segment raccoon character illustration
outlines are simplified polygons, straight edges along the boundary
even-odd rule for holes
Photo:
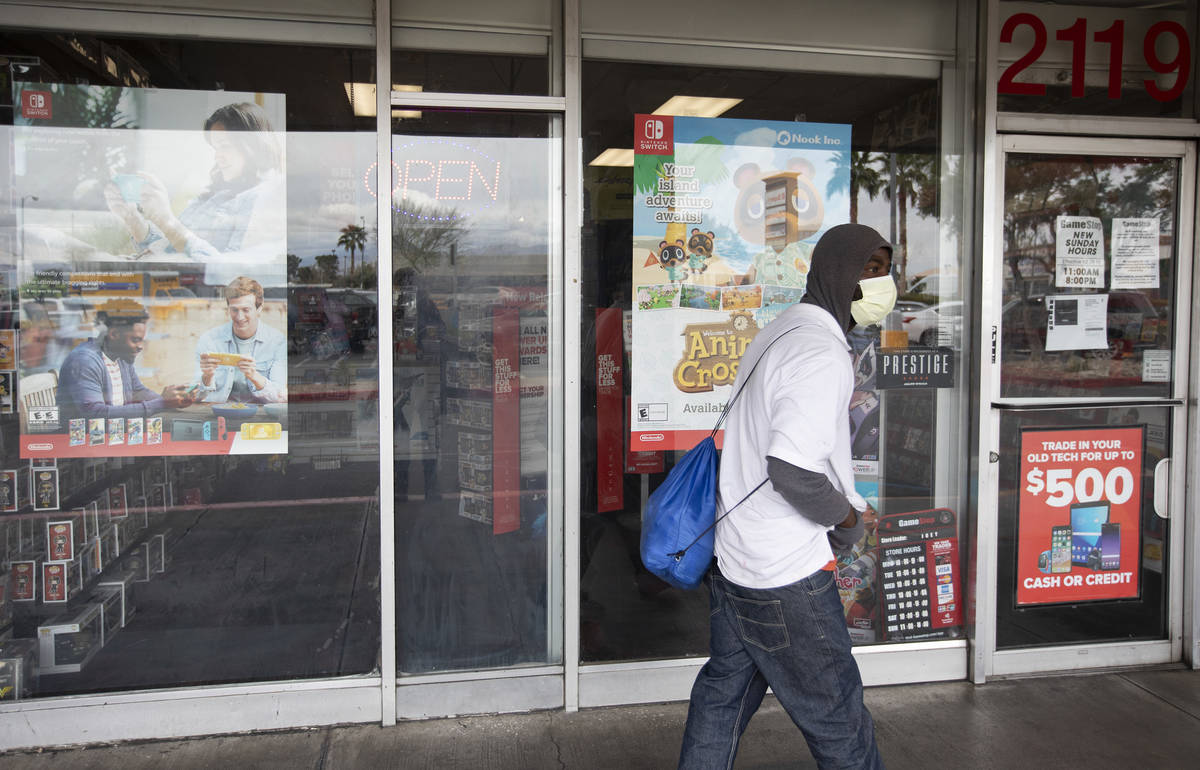
[[[651,266],[657,263],[666,271],[669,279],[672,283],[682,283],[688,276],[687,258],[684,241],[676,240],[673,245],[664,240],[660,242],[657,253],[651,253],[644,266]]]
[[[733,180],[739,191],[733,214],[734,226],[741,237],[751,244],[762,245],[762,250],[755,254],[748,270],[736,283],[747,284],[755,283],[805,288],[813,244],[805,241],[820,231],[824,220],[824,204],[813,178],[816,171],[807,160],[798,157],[790,160],[785,171],[763,170],[755,163],[744,164],[734,172]]]
[[[766,217],[768,209],[779,210],[784,216],[779,222],[786,223],[788,235],[795,240],[805,240],[820,231],[824,218],[824,206],[823,199],[814,181],[815,169],[806,159],[797,157],[790,160],[783,171],[764,170],[754,163],[743,164],[734,172],[733,181],[739,191],[733,214],[734,226],[740,236],[750,244],[764,244],[768,242]],[[778,201],[768,201],[767,179],[791,176],[796,181],[779,189],[783,198]]]
[[[688,265],[692,279],[698,278],[707,268],[707,262],[713,255],[715,236],[714,232],[702,232],[697,228],[693,228],[687,244],[688,258]]]

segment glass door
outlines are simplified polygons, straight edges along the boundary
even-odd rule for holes
[[[1194,158],[1192,146],[1177,142],[1012,136],[1002,138],[1000,239],[985,268],[985,314],[990,332],[990,358],[985,363],[985,392],[991,395],[986,422],[993,438],[992,472],[983,474],[996,518],[995,627],[992,675],[1168,661],[1180,656],[1175,630],[1181,622],[1180,559],[1171,552],[1182,534],[1183,452],[1186,412],[1192,200]]]
[[[519,112],[422,109],[417,118],[394,121],[392,142],[393,356],[394,398],[397,663],[402,677],[451,671],[560,664],[562,653],[553,576],[553,528],[548,500],[551,477],[551,269],[559,255],[561,119],[554,115]]]

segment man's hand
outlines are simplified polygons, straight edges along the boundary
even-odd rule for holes
[[[862,539],[865,530],[863,518],[851,507],[849,514],[844,521],[828,532],[828,540],[836,556],[843,556],[849,553],[855,544]]]
[[[199,359],[199,365],[202,383],[206,387],[211,387],[213,383],[213,379],[218,365],[218,360],[206,354],[202,354]]]
[[[164,404],[169,408],[182,408],[190,405],[195,402],[195,398],[188,392],[188,387],[180,385],[173,385],[165,387],[162,393]]]
[[[239,362],[237,366],[238,370],[251,382],[256,390],[262,390],[265,386],[268,380],[258,373],[254,359],[247,357],[243,357]]]

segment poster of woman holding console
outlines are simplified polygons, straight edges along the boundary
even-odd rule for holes
[[[196,91],[17,82],[12,181],[21,201],[14,242],[20,298],[26,318],[48,318],[54,338],[20,362],[21,387],[43,390],[37,410],[22,408],[22,457],[265,453],[286,452],[286,346],[270,334],[286,327],[286,217],[284,96],[276,94]],[[198,350],[213,345],[213,330],[231,324],[231,304],[248,303],[254,330],[219,350]]]

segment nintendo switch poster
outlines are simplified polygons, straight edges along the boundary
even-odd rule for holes
[[[1016,599],[1019,606],[1126,599],[1139,597],[1142,486],[1145,426],[1022,430],[1021,443]]]
[[[803,296],[813,247],[827,229],[849,221],[850,125],[639,115],[635,117],[634,195],[632,259],[633,329],[630,451],[687,450],[708,434],[731,394],[740,357],[759,330]]]
[[[14,125],[0,130],[12,131],[12,182],[21,197],[15,241],[22,320],[16,360],[21,406],[21,458],[284,453],[287,449],[285,102],[282,94],[200,91],[18,82],[14,84]]]

